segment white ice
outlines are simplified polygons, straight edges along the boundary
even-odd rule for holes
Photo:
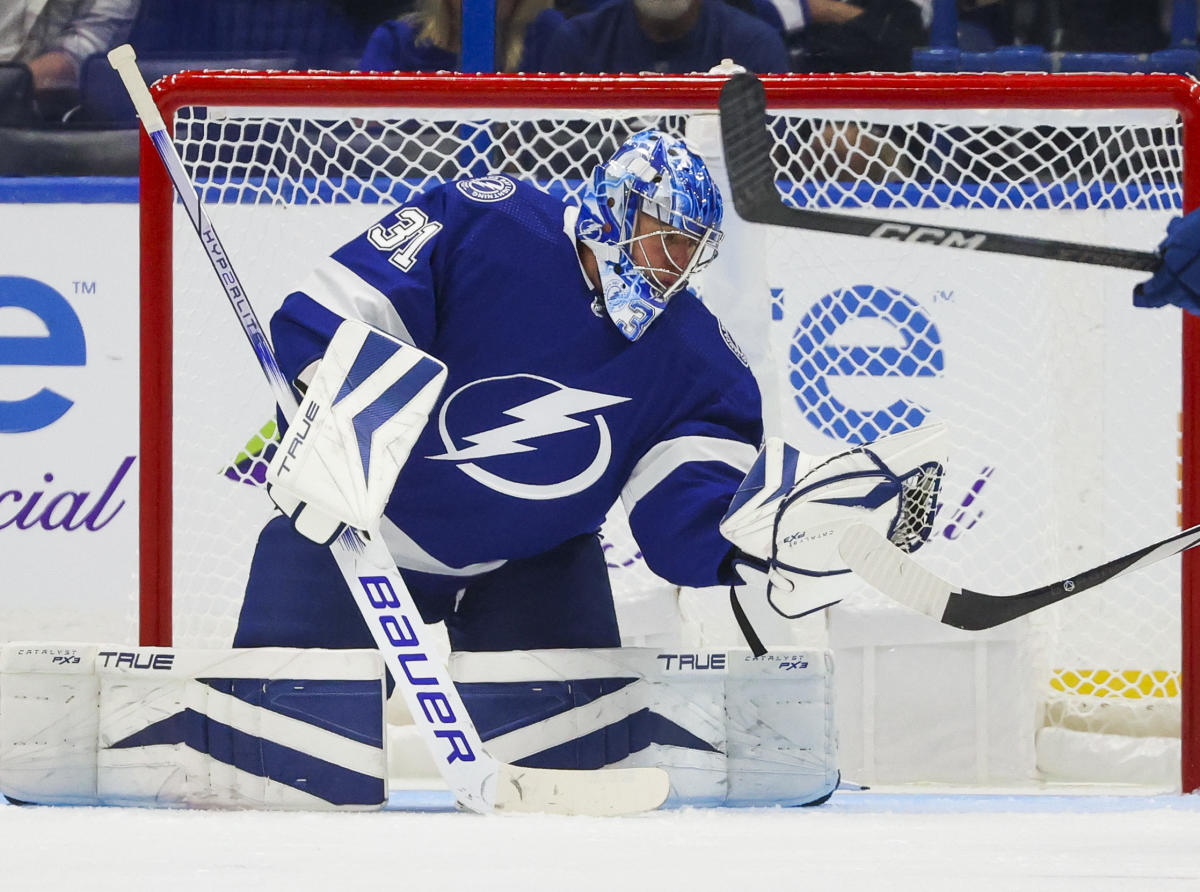
[[[1200,796],[1035,795],[839,792],[826,806],[810,809],[686,809],[618,819],[547,816],[479,816],[449,811],[438,794],[393,796],[393,807],[378,813],[285,813],[0,806],[0,890],[19,890],[292,890],[435,892],[439,890],[531,890],[630,892],[637,890],[870,890],[1115,890],[1200,889]]]

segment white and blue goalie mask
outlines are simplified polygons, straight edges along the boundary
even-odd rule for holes
[[[591,247],[599,262],[604,303],[610,317],[625,336],[636,341],[665,309],[670,297],[686,286],[690,278],[714,260],[722,234],[723,202],[719,191],[702,159],[688,148],[684,141],[653,129],[634,134],[593,174],[593,186],[600,219],[581,213],[577,234]]]

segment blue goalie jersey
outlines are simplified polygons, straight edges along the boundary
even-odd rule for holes
[[[721,583],[730,546],[718,533],[718,525],[762,438],[760,397],[755,380],[731,338],[695,295],[684,290],[637,343],[626,340],[607,317],[581,267],[576,245],[577,208],[505,176],[446,183],[400,207],[326,258],[272,318],[272,334],[284,373],[295,379],[320,358],[342,317],[357,317],[423,349],[447,364],[448,383],[400,475],[386,510],[382,533],[400,568],[458,577],[479,574],[510,560],[542,554],[574,536],[595,532],[617,499],[623,500],[635,538],[651,569],[676,585],[703,586]]]

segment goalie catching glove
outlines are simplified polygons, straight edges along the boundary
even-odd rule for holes
[[[420,350],[360,321],[346,320],[338,328],[266,473],[269,494],[302,535],[322,544],[331,544],[347,525],[370,531],[377,526],[399,473],[428,418],[446,379],[445,365]]]
[[[768,438],[720,524],[721,533],[748,557],[739,561],[768,573],[768,599],[774,609],[786,618],[796,618],[835,604],[814,580],[851,572],[837,552],[842,533],[852,524],[865,523],[878,531],[904,552],[914,552],[927,540],[931,532],[945,460],[944,425],[930,424],[828,457],[808,456],[774,437]]]

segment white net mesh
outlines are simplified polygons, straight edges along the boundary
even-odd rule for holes
[[[725,245],[721,264],[754,269],[766,288],[748,297],[765,323],[766,343],[757,345],[769,424],[808,452],[827,453],[935,417],[949,422],[953,448],[933,538],[919,558],[949,578],[992,591],[1020,591],[1104,561],[1169,534],[1177,522],[1177,437],[1180,337],[1177,315],[1131,311],[1128,293],[1137,273],[774,229],[757,235],[752,252]],[[310,265],[382,215],[379,209],[450,178],[503,172],[531,180],[553,193],[583,200],[590,171],[631,132],[652,125],[682,134],[688,114],[636,109],[408,109],[382,106],[339,110],[274,107],[185,108],[175,118],[176,144],[264,320]],[[771,103],[780,195],[796,204],[1092,243],[1150,248],[1180,204],[1180,127],[1167,111],[790,111]],[[175,209],[174,610],[177,643],[229,643],[256,529],[271,512],[262,493],[224,477],[252,477],[273,408],[179,208]],[[1099,731],[1132,724],[1134,733],[1178,732],[1179,571],[1167,563],[1032,617],[1038,696],[1049,722]],[[606,537],[616,586],[630,591],[654,585],[624,531]],[[727,199],[727,228],[739,225]]]
[[[897,255],[871,283],[844,287],[845,275],[878,247],[848,245],[845,258],[784,259],[783,290],[832,270],[831,289],[785,327],[788,386],[795,404],[813,426],[854,443],[938,417],[951,419],[956,441],[935,538],[920,558],[941,564],[948,579],[993,591],[1016,593],[1110,559],[1169,534],[1177,520],[1178,319],[1141,320],[1129,306],[1129,288],[1143,276],[1003,258]],[[815,120],[776,118],[774,157],[788,201],[802,206],[886,209],[949,209],[938,222],[1099,244],[1135,244],[1154,245],[1162,230],[1139,226],[1158,212],[1177,212],[1181,195],[1180,129],[1173,114],[1096,112],[965,110],[952,113],[877,113],[848,120],[822,112]],[[1166,565],[1032,617],[1046,722],[1076,729],[1143,734],[1179,734],[1178,566]],[[902,400],[868,413],[855,408],[855,388],[878,408],[879,381],[890,378],[917,384]],[[955,289],[927,288],[919,270],[938,263],[976,267]],[[849,336],[850,326],[867,326],[889,320],[888,338]]]
[[[850,117],[834,112],[811,112],[803,120],[778,118],[772,126],[777,141],[771,157],[790,185],[783,190],[797,204],[836,207],[864,206],[913,208],[935,206],[941,196],[953,194],[954,206],[995,210],[1124,207],[1171,210],[1179,207],[1181,152],[1177,123],[1159,114],[1124,111],[1124,123],[1114,125],[1112,112],[1019,110],[1023,123],[1014,126],[1012,110],[966,109],[954,112],[954,120],[935,120],[927,113],[870,111],[869,116]]]

